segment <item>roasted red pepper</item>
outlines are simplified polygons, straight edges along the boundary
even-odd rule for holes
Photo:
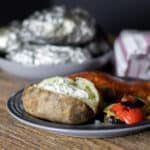
[[[142,111],[141,108],[131,108],[122,104],[123,103],[117,103],[112,106],[110,111],[115,112],[113,113],[117,116],[115,117],[126,123],[127,124],[133,124],[141,122],[144,120],[144,116]]]

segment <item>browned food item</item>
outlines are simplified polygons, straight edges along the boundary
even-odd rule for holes
[[[104,87],[113,89],[114,90],[119,93],[130,94],[141,97],[141,98],[145,99],[146,102],[150,104],[150,81],[140,81],[136,80],[132,81],[126,81],[112,76],[106,73],[95,71],[91,72],[83,72],[71,75],[69,77],[73,79],[76,77],[80,77],[85,78],[93,82],[98,89],[99,87],[99,89]]]
[[[85,104],[82,102],[72,97],[56,93],[49,91],[44,90],[33,86],[30,86],[24,90],[22,98],[23,104],[25,111],[34,116],[40,118],[52,121],[70,124],[78,124],[86,122],[95,116],[94,112]]]

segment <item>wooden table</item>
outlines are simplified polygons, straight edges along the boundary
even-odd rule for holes
[[[12,118],[7,111],[6,106],[7,99],[8,99],[11,94],[28,84],[30,83],[24,80],[18,79],[0,71],[0,150],[97,150],[150,150],[150,131],[145,131],[141,133],[124,137],[111,138],[107,139],[96,139],[76,138],[64,136],[57,135],[49,133],[43,130],[37,129],[23,124]]]

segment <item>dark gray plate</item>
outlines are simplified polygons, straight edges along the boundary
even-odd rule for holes
[[[103,54],[103,55],[93,59],[85,62],[81,64],[71,64],[73,63],[68,64],[50,65],[46,65],[32,66],[24,65],[14,62],[1,58],[0,59],[0,69],[2,69],[9,73],[10,73],[19,77],[27,79],[36,81],[39,80],[46,78],[50,76],[61,75],[71,74],[77,72],[86,71],[84,70],[98,69],[105,65],[112,57],[113,53],[114,52],[110,51],[108,52]]]
[[[23,90],[22,90],[18,92],[13,96],[9,98],[7,105],[9,113],[15,118],[23,123],[38,128],[44,129],[48,131],[49,132],[70,136],[80,137],[93,138],[98,137],[96,138],[122,136],[131,134],[150,128],[150,121],[148,120],[138,124],[132,125],[110,125],[112,126],[105,125],[102,123],[98,122],[94,120],[86,124],[80,125],[69,125],[56,123],[40,119],[33,117],[24,111],[21,98]]]

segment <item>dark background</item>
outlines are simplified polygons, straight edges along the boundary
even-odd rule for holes
[[[113,34],[117,34],[123,29],[133,29],[131,28],[138,29],[150,29],[150,1],[148,0],[50,0],[1,0],[0,3],[0,25],[4,25],[15,19],[23,19],[36,10],[48,7],[54,5],[66,5],[70,8],[78,6],[82,7],[86,9],[96,18],[99,25],[107,32],[109,32]]]

